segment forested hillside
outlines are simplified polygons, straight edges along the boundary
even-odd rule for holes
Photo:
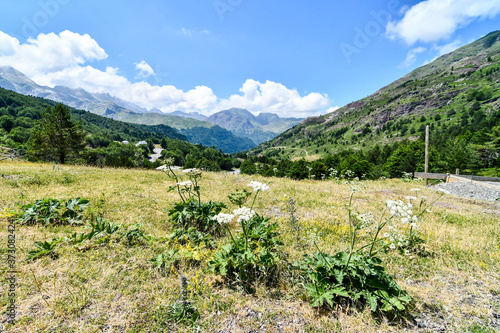
[[[107,166],[142,167],[152,168],[158,166],[160,162],[152,163],[147,160],[156,144],[164,146],[163,156],[173,157],[181,165],[187,164],[193,167],[202,167],[207,170],[231,169],[232,162],[229,156],[214,148],[209,148],[187,142],[187,138],[176,130],[166,125],[156,125],[152,126],[133,124],[117,121],[88,112],[70,108],[72,120],[80,124],[82,130],[86,132],[86,148],[70,162],[74,163]],[[32,142],[32,133],[39,123],[44,111],[55,106],[56,102],[36,97],[26,96],[0,88],[0,145],[12,148],[28,159],[36,159],[33,155],[29,153]],[[135,146],[138,141],[144,141],[148,144]],[[126,140],[131,144],[125,144],[121,142]],[[234,160],[235,164],[239,165],[238,161]]]
[[[368,160],[372,152],[396,150],[404,146],[412,146],[415,154],[423,144],[422,138],[426,125],[430,126],[432,148],[434,152],[433,163],[433,171],[447,171],[454,172],[456,168],[475,170],[499,167],[500,140],[500,35],[497,31],[438,59],[429,64],[418,69],[366,98],[348,105],[332,113],[319,117],[310,118],[279,136],[251,150],[251,154],[260,154],[281,159],[306,157],[316,159],[333,155],[341,155],[350,154],[345,150],[353,150],[359,161]],[[383,161],[378,162],[382,169],[389,172],[390,167],[383,167],[390,156],[386,154],[378,154],[378,159],[386,156]],[[417,165],[423,161],[419,161],[400,171],[414,171]]]
[[[332,113],[319,117],[312,117],[272,140],[257,147],[251,151],[269,156],[276,154],[277,148],[282,155],[290,158],[311,155],[324,156],[349,148],[362,149],[380,144],[387,144],[407,139],[411,141],[417,140],[424,132],[426,124],[431,127],[432,145],[439,150],[461,138],[486,162],[498,153],[498,111],[500,107],[500,32],[497,31],[438,59],[416,70],[375,93],[359,101],[351,103]]]

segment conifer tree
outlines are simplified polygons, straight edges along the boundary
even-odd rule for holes
[[[68,108],[61,104],[58,104],[52,108],[47,106],[47,110],[43,113],[39,123],[33,131],[30,150],[31,155],[40,158],[65,164],[70,157],[76,156],[82,151],[85,146],[85,139],[86,133],[80,128],[80,124],[71,121],[70,112]]]

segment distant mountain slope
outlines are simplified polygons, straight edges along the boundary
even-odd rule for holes
[[[429,64],[419,68],[363,99],[349,104],[331,113],[318,117],[307,118],[301,123],[278,136],[271,141],[260,145],[251,151],[255,153],[270,153],[279,148],[288,158],[308,155],[323,155],[347,148],[360,148],[381,143],[388,143],[407,138],[416,138],[422,134],[428,123],[433,131],[443,135],[456,132],[457,128],[474,130],[474,124],[481,121],[492,112],[500,109],[500,31],[496,31],[472,43],[440,57]]]
[[[164,137],[176,140],[186,141],[189,140],[185,136],[169,126],[163,125],[151,126],[128,123],[117,121],[82,110],[70,108],[71,114],[73,119],[82,123],[82,128],[92,134],[101,133],[106,133],[115,140],[119,141],[123,140],[134,141],[144,140],[150,137]],[[54,101],[42,98],[23,95],[7,89],[0,88],[0,117],[6,116],[14,118],[13,127],[19,126],[25,132],[29,132],[36,122],[40,117],[40,112],[44,111],[48,106],[52,106],[56,104]],[[23,109],[14,116],[12,114],[13,107]]]
[[[191,118],[204,121],[204,119],[205,121],[208,117],[201,114],[197,112],[191,112],[173,111],[175,112],[167,113],[168,115],[177,116],[188,118]]]
[[[220,127],[215,128],[213,123],[196,119],[204,117],[199,114],[188,114],[194,117],[185,117],[161,113],[150,112],[132,103],[124,101],[106,94],[94,94],[81,89],[73,89],[61,86],[57,86],[53,88],[40,86],[20,72],[9,66],[2,66],[0,70],[0,87],[25,95],[40,97],[59,102],[74,108],[87,111],[119,121],[144,125],[159,125],[165,125],[181,131],[191,142],[209,147],[213,146],[227,153],[231,153],[249,149],[257,145],[250,140],[235,136],[232,132]]]
[[[86,147],[77,154],[69,154],[65,162],[99,166],[116,167],[126,167],[155,168],[161,165],[163,157],[173,158],[175,164],[191,168],[202,168],[208,171],[231,170],[234,161],[228,156],[214,148],[189,143],[186,137],[167,125],[155,125],[151,126],[135,124],[118,121],[91,113],[87,111],[69,108],[72,120],[81,124],[81,128],[86,132]],[[13,149],[30,160],[59,161],[55,156],[38,156],[38,149],[32,145],[32,134],[40,123],[44,110],[51,108],[58,103],[47,99],[19,94],[13,91],[0,88],[0,151],[3,146]],[[214,144],[227,144],[223,135],[229,131],[213,125],[214,132],[210,133]],[[152,144],[161,144],[163,148],[161,159],[153,162],[148,159],[153,150]],[[222,138],[218,138],[218,129],[223,131]],[[146,141],[146,144],[138,145],[139,141]],[[200,133],[206,130],[213,130],[204,128]]]
[[[207,120],[229,130],[238,136],[250,139],[257,144],[270,140],[287,129],[299,123],[303,119],[293,118],[281,118],[275,114],[267,113],[262,113],[257,116],[255,116],[247,110],[243,109],[233,108],[231,109],[218,112],[210,116]]]
[[[215,124],[209,122],[200,120],[167,114],[160,112],[137,113],[126,110],[115,112],[109,109],[104,115],[107,117],[117,120],[140,124],[151,125],[166,124],[179,130],[188,129],[198,127],[210,128]]]
[[[75,108],[93,112],[100,115],[104,115],[107,110],[118,112],[125,110],[130,110],[136,112],[147,112],[147,110],[129,102],[113,97],[108,94],[98,94],[90,93],[82,89],[72,89],[67,87],[59,86],[52,88],[38,85],[22,73],[9,66],[0,66],[0,87],[25,95],[29,95],[49,99]]]
[[[160,113],[137,113],[125,111],[115,113],[109,112],[105,115],[110,118],[131,123],[150,125],[154,125],[167,124],[178,130],[187,137],[190,142],[197,144],[201,144],[208,147],[214,146],[218,149],[222,149],[226,153],[234,153],[253,148],[257,145],[249,139],[235,135],[230,131],[210,122],[168,114]]]

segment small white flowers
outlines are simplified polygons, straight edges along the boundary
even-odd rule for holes
[[[198,169],[194,168],[190,168],[192,169],[186,169],[182,170],[182,172],[190,177],[194,178],[201,177],[202,171]]]
[[[394,250],[395,249],[404,250],[405,255],[411,255],[407,248],[411,246],[410,240],[417,234],[417,230],[419,227],[419,222],[421,223],[419,216],[428,211],[427,208],[422,209],[422,205],[427,199],[423,196],[417,195],[415,196],[406,196],[407,201],[406,203],[401,200],[396,201],[388,200],[386,203],[387,209],[390,213],[391,217],[388,219],[393,221],[388,226],[389,232],[384,235],[387,240],[386,243],[389,248]],[[416,188],[411,191],[417,192],[421,190]],[[418,213],[414,212],[414,210],[418,210]],[[412,201],[418,204],[412,204]]]
[[[410,219],[413,214],[412,210],[413,206],[411,203],[406,204],[402,201],[400,200],[396,201],[388,200],[387,203],[387,208],[390,212],[391,216],[396,217],[400,217],[403,219],[405,218]]]
[[[188,181],[184,181],[184,182],[177,183],[178,186],[192,186],[193,184],[189,179]]]
[[[249,186],[253,188],[254,192],[261,191],[266,191],[270,189],[270,187],[266,184],[254,181],[252,181],[246,186]]]
[[[251,210],[249,210],[251,209],[246,207],[242,207],[233,211],[234,215],[238,216],[238,223],[240,223],[243,221],[248,221],[255,215],[255,211]]]
[[[367,213],[358,215],[357,217],[360,223],[359,228],[366,228],[372,225],[375,221],[373,214],[370,212]]]
[[[234,216],[235,215],[229,214],[219,213],[218,215],[214,216],[214,219],[221,225],[230,223],[233,220]]]

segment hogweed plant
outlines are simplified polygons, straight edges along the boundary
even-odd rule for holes
[[[173,208],[170,209],[168,213],[176,227],[185,231],[189,230],[193,227],[200,232],[209,234],[215,236],[222,236],[222,229],[213,217],[218,214],[222,209],[226,207],[224,203],[210,201],[205,203],[201,201],[201,195],[199,181],[202,176],[202,171],[198,169],[188,169],[184,170],[180,173],[176,173],[173,167],[173,159],[166,159],[166,164],[156,168],[166,174],[168,178],[174,181],[175,185],[169,187],[168,192],[176,191],[181,198],[181,202],[176,203]],[[182,180],[187,176],[188,180]]]
[[[198,169],[185,169],[179,174],[174,171],[174,158],[168,158],[165,160],[165,164],[156,169],[164,172],[167,176],[169,178],[175,182],[175,185],[171,186],[168,191],[177,191],[183,203],[186,203],[196,197],[199,205],[201,202],[200,186],[199,186],[198,182],[202,175],[202,171]],[[188,177],[187,180],[182,181],[184,177]]]
[[[360,214],[353,205],[354,195],[364,189],[364,184],[358,181],[348,182],[350,194],[347,206],[349,229],[349,246],[347,251],[342,251],[332,255],[322,252],[316,243],[317,252],[312,255],[305,254],[303,260],[295,264],[298,269],[302,271],[306,296],[314,307],[326,307],[333,308],[334,303],[343,303],[361,306],[368,305],[372,312],[380,310],[390,314],[396,314],[407,309],[413,299],[398,286],[391,276],[385,272],[385,268],[381,265],[382,260],[376,257],[375,245],[382,229],[390,222],[393,216],[384,217],[388,207],[383,212],[380,219],[376,220],[372,213]],[[367,244],[358,245],[362,234],[373,236]]]
[[[422,215],[426,213],[429,207],[442,197],[445,194],[442,194],[431,203],[427,203],[427,197],[416,194],[418,196],[406,196],[406,203],[401,200],[395,201],[387,200],[387,209],[390,213],[392,219],[387,232],[384,234],[385,244],[390,250],[396,250],[402,254],[407,255],[426,255],[428,254],[422,245],[425,241],[419,234],[420,227],[423,222]],[[418,192],[421,189],[412,189],[412,191]]]
[[[412,182],[413,180],[413,174],[411,173],[406,172],[402,172],[402,181],[405,182]]]
[[[297,243],[295,244],[297,248],[302,248],[301,232],[301,228],[299,224],[300,219],[297,214],[296,206],[296,202],[292,196],[287,196],[285,193],[285,198],[287,198],[286,203],[285,212],[287,224],[291,231],[295,236]]]
[[[208,270],[224,277],[230,284],[241,286],[245,292],[251,293],[255,292],[255,282],[262,281],[269,285],[278,280],[278,267],[283,258],[281,251],[283,243],[279,240],[278,223],[270,223],[270,219],[259,215],[253,209],[256,199],[261,191],[263,192],[269,190],[269,185],[253,181],[248,186],[252,187],[255,194],[250,207],[243,206],[236,209],[231,214],[220,213],[214,217],[218,223],[226,229],[230,236],[230,242],[222,246],[220,250],[216,252],[213,258],[208,264]],[[229,226],[235,219],[242,229],[234,236]]]
[[[252,193],[245,188],[241,190],[237,187],[235,191],[228,194],[228,198],[232,204],[236,205],[240,208],[247,202]]]

